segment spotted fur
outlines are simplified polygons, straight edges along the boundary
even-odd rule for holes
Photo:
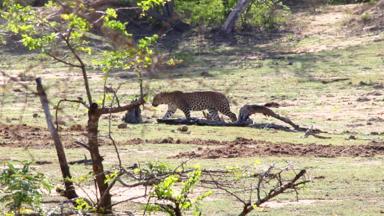
[[[179,109],[184,112],[186,118],[190,120],[190,111],[197,111],[208,110],[211,119],[216,120],[220,120],[218,113],[219,112],[231,118],[234,123],[237,119],[236,115],[230,111],[229,101],[224,94],[217,92],[210,91],[192,92],[185,93],[180,91],[175,91],[171,92],[165,92],[155,95],[152,105],[157,106],[161,104],[168,104],[168,109],[166,113],[163,117],[163,119],[169,118]]]

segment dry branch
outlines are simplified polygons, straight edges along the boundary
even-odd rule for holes
[[[277,119],[282,121],[292,126],[294,129],[303,131],[304,129],[299,126],[291,121],[289,118],[281,116],[277,114],[266,106],[258,105],[245,105],[240,109],[239,118],[239,122],[246,122],[248,121],[250,116],[257,113],[260,113],[266,116],[270,116]]]
[[[200,187],[213,190],[220,190],[233,197],[242,204],[243,208],[239,215],[244,216],[248,214],[257,207],[286,192],[293,191],[297,194],[299,189],[304,185],[310,181],[305,178],[306,170],[295,171],[292,165],[288,164],[287,166],[281,168],[271,165],[262,172],[258,168],[250,167],[240,168],[236,170],[201,170]],[[188,161],[185,161],[175,168],[161,171],[154,169],[153,170],[144,168],[137,164],[131,167],[122,169],[122,172],[116,180],[123,184],[123,186],[130,188],[144,186],[146,189],[144,194],[138,197],[147,197],[147,187],[150,188],[161,182],[171,175],[176,175],[180,177],[181,181],[188,179],[188,174],[194,171],[193,169],[184,167]],[[133,170],[138,168],[139,172]],[[127,198],[124,202],[131,200]],[[151,197],[148,197],[149,204]],[[124,177],[124,181],[120,178]],[[115,205],[120,203],[115,203]]]
[[[296,131],[303,132],[304,132],[308,130],[308,128],[302,127],[292,122],[289,118],[283,117],[275,113],[274,112],[271,116],[284,122],[290,125],[295,129],[293,130],[288,127],[271,123],[271,124],[258,123],[252,124],[248,121],[234,122],[212,121],[204,119],[201,119],[193,118],[189,120],[185,119],[157,119],[157,122],[160,123],[171,125],[190,125],[209,126],[240,127],[247,127],[258,128],[263,129],[268,128],[280,130],[298,132]],[[315,133],[317,133],[321,132],[321,131],[317,129],[315,129],[311,130]]]
[[[130,110],[139,106],[145,103],[145,100],[143,98],[139,98],[137,101],[133,101],[132,103],[122,106],[106,108],[102,108],[98,110],[98,111],[100,115],[105,114],[115,113],[122,112],[129,110]]]
[[[244,216],[248,214],[256,208],[269,201],[273,198],[290,190],[297,192],[301,185],[302,186],[310,181],[305,179],[306,169],[301,170],[297,173],[293,168],[289,166],[284,168],[276,168],[273,164],[264,171],[260,173],[256,173],[249,175],[241,176],[240,178],[232,180],[225,175],[216,176],[210,175],[211,181],[208,185],[211,184],[216,188],[225,192],[234,198],[244,206],[239,216]],[[289,172],[294,172],[294,176],[290,177]],[[230,180],[221,180],[226,177]],[[246,192],[250,195],[245,196]],[[242,173],[246,173],[243,170]],[[253,194],[256,193],[256,196]]]
[[[70,172],[65,153],[64,148],[63,146],[60,138],[58,132],[54,126],[52,121],[52,117],[49,108],[49,104],[47,96],[42,85],[41,78],[37,78],[36,81],[37,86],[37,90],[46,118],[47,125],[53,139],[55,146],[62,174],[64,180],[64,184],[66,189],[65,192],[65,196],[69,199],[77,198],[78,196],[76,193],[75,189],[72,182],[68,179],[72,179]]]

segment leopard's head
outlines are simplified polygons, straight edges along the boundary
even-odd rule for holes
[[[174,91],[170,92],[162,92],[158,94],[156,94],[153,100],[152,105],[156,107],[157,106],[161,104],[167,104],[174,103],[177,99],[178,98],[182,97],[183,92],[181,91]]]
[[[165,104],[166,102],[166,93],[159,93],[158,95],[157,93],[153,99],[152,106],[156,107],[161,104]]]

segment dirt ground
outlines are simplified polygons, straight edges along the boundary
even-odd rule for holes
[[[354,156],[369,157],[379,155],[384,155],[384,143],[372,143],[368,145],[344,146],[325,145],[313,144],[302,144],[280,143],[273,143],[251,140],[241,139],[229,142],[225,142],[226,144],[217,148],[199,148],[195,151],[179,153],[175,158],[202,158],[206,159],[225,158],[248,157],[261,155],[266,156],[304,156],[327,157],[342,157],[349,156],[356,157]]]
[[[14,147],[35,148],[43,148],[49,146],[53,146],[53,142],[49,133],[48,129],[39,127],[29,126],[25,124],[20,124],[16,125],[0,125],[0,146]],[[82,128],[80,127],[70,127],[72,128],[60,132],[62,141],[65,147],[77,147],[79,146],[73,143],[83,135]]]
[[[327,157],[339,157],[350,156],[355,157],[359,156],[364,157],[369,157],[377,155],[384,155],[384,143],[380,142],[372,142],[367,145],[345,145],[337,146],[333,145],[311,144],[276,143],[242,138],[240,137],[232,141],[204,140],[199,139],[185,140],[170,138],[146,140],[140,139],[134,139],[128,140],[124,143],[132,145],[148,143],[155,144],[180,144],[201,145],[206,147],[198,147],[196,151],[182,152],[171,158],[202,158],[206,159],[225,158],[248,157],[261,155],[266,156],[304,156]],[[0,146],[34,148],[42,148],[53,145],[48,130],[43,128],[24,125],[0,125],[0,138],[1,136]],[[82,126],[76,125],[61,132],[61,137],[66,148],[75,148],[80,146],[74,144],[76,140],[85,135]],[[108,143],[101,141],[102,145]]]

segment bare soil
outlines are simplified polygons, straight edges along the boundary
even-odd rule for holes
[[[205,158],[209,159],[222,158],[249,157],[258,155],[277,156],[304,156],[327,157],[354,157],[358,156],[365,157],[369,157],[377,155],[384,155],[384,143],[380,142],[373,142],[367,145],[343,145],[337,146],[333,145],[311,144],[276,143],[242,138],[240,137],[232,141],[204,140],[199,139],[187,140],[174,139],[170,137],[169,138],[148,140],[138,139],[132,139],[120,144],[128,144],[132,145],[148,143],[153,144],[179,144],[204,145],[196,150],[188,152],[181,152],[171,158]],[[43,128],[24,125],[0,125],[0,146],[15,147],[42,148],[53,145],[50,135],[47,129]],[[80,147],[74,142],[85,135],[84,129],[80,126],[73,126],[60,132],[64,146],[68,148]],[[101,145],[108,143],[101,140]]]
[[[384,22],[384,16],[382,10],[384,5],[356,4],[349,4],[347,5],[340,5],[324,6],[320,8],[315,12],[309,13],[306,11],[295,13],[292,23],[294,23],[292,29],[295,35],[302,39],[312,39],[314,41],[303,44],[290,50],[295,53],[315,53],[321,51],[337,49],[360,45],[372,41],[378,40],[377,35],[370,35],[369,32],[381,30]]]
[[[39,127],[27,126],[25,123],[20,125],[0,125],[0,146],[15,147],[23,147],[27,148],[31,147],[36,148],[43,148],[49,146],[53,146],[53,142],[50,135],[48,129]],[[65,147],[78,147],[78,145],[74,144],[75,140],[84,135],[82,131],[77,127],[71,127],[70,129],[66,129],[61,131],[60,133],[62,141]]]
[[[225,158],[248,157],[259,155],[276,156],[303,156],[326,157],[369,157],[377,155],[384,155],[384,143],[372,143],[368,145],[362,145],[338,146],[332,145],[310,144],[275,143],[270,143],[261,141],[242,139],[238,139],[233,141],[223,142],[221,143],[226,145],[215,148],[208,147],[206,148],[199,147],[196,151],[182,152],[171,158],[201,158],[208,159]]]
[[[383,30],[384,22],[384,11],[383,13],[384,5],[384,1],[379,1],[378,3],[374,4],[366,4],[362,7],[355,9],[353,14],[355,15],[348,23],[347,27],[349,28],[351,32],[357,33],[372,32],[379,31]]]

